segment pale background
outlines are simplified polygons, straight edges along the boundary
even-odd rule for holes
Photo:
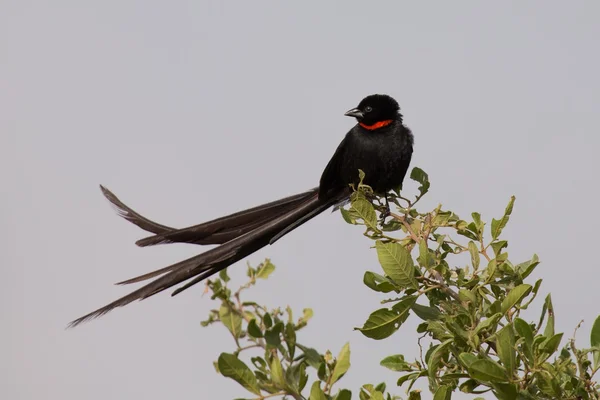
[[[305,2],[294,5],[282,2],[130,1],[1,1],[0,6],[0,159],[1,204],[0,389],[1,399],[227,399],[248,395],[238,384],[216,375],[211,362],[234,345],[224,328],[199,328],[211,304],[199,286],[173,299],[166,293],[127,307],[73,330],[64,330],[67,322],[127,292],[111,283],[163,266],[199,252],[199,247],[178,245],[139,249],[132,244],[143,232],[116,217],[97,189],[101,182],[142,213],[167,224],[185,226],[313,187],[326,163],[353,121],[341,115],[368,94],[382,92],[395,96],[417,141],[413,164],[428,171],[434,186],[422,205],[432,207],[441,203],[462,215],[479,210],[487,220],[500,216],[510,195],[517,195],[514,216],[506,232],[512,259],[522,262],[537,251],[543,262],[535,276],[544,276],[543,295],[552,291],[560,328],[570,337],[577,322],[585,319],[579,338],[586,345],[592,320],[600,313],[598,246],[598,147],[600,2],[590,1],[485,2]],[[379,298],[361,283],[365,269],[377,269],[376,256],[359,229],[346,225],[338,214],[326,213],[274,245],[250,257],[252,264],[269,255],[279,270],[250,294],[265,304],[315,308],[315,318],[300,338],[308,344],[337,353],[345,341],[352,343],[352,368],[344,382],[356,391],[360,383],[386,380],[392,390],[399,375],[377,366],[383,356],[400,352],[415,356],[414,320],[389,340],[377,343],[354,331],[377,306]],[[232,275],[241,279],[245,268],[242,262],[232,268]]]

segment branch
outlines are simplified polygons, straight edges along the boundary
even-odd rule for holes
[[[409,224],[407,223],[406,218],[394,213],[390,212],[390,216],[402,223],[403,225],[407,230],[411,238],[415,243],[419,243],[420,239],[416,236]]]
[[[442,291],[454,298],[456,300],[462,303],[462,301],[457,293],[447,286],[443,278],[440,273],[436,270],[431,270],[430,272],[436,279],[436,281],[431,280],[428,278],[424,277],[422,278],[426,280],[430,283],[435,283],[439,285]]]

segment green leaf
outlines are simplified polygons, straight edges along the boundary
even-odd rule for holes
[[[276,352],[272,357],[271,366],[270,364],[271,376],[273,381],[279,389],[285,389],[285,381],[283,369],[281,362]]]
[[[322,390],[320,386],[320,381],[316,380],[313,384],[311,388],[309,400],[327,400],[327,398]]]
[[[286,307],[286,312],[288,316],[288,323],[293,323],[293,312],[290,306],[288,304]]]
[[[439,345],[432,351],[430,356],[427,362],[428,364],[427,369],[430,380],[434,380],[437,374],[442,358],[447,352],[447,347],[455,341],[452,339],[448,339]]]
[[[422,371],[420,372],[415,372],[401,376],[398,380],[397,382],[397,386],[402,386],[405,382],[409,381],[413,381],[413,382],[420,377],[425,376],[427,375],[427,371]]]
[[[598,316],[595,320],[592,327],[591,331],[590,342],[591,346],[594,347],[600,348],[600,316]]]
[[[340,207],[339,209],[342,216],[345,221],[349,224],[355,225],[358,223],[357,222],[354,216],[350,211]]]
[[[416,303],[411,306],[412,309],[418,317],[426,321],[434,320],[438,320],[441,316],[441,312],[435,307],[430,307],[422,305]]]
[[[434,226],[447,226],[447,225],[451,220],[453,216],[456,216],[450,211],[439,211],[435,216],[432,222]],[[445,235],[440,235],[443,236]]]
[[[538,257],[537,254],[534,254],[531,260],[521,263],[516,266],[515,265],[515,270],[519,273],[522,279],[526,278],[532,273],[535,268],[540,262]]]
[[[531,292],[532,286],[527,284],[523,284],[514,288],[510,291],[506,297],[502,302],[501,307],[501,312],[504,314],[509,310],[520,303],[523,299],[525,297]]]
[[[451,391],[450,387],[445,385],[441,385],[436,391],[434,395],[433,400],[448,400],[450,399]]]
[[[401,298],[402,299],[392,306],[392,309],[400,314],[407,314],[408,312],[415,303],[418,297],[418,296],[411,295],[409,296],[405,296]]]
[[[458,228],[457,233],[470,239],[475,241],[479,240],[478,236],[474,233],[471,231],[467,229],[459,229]]]
[[[598,366],[600,362],[600,316],[598,316],[594,322],[591,331],[591,335],[590,340],[591,346],[595,348],[594,355],[594,369]]]
[[[245,363],[238,359],[235,355],[222,352],[218,359],[218,367],[221,374],[226,377],[233,379],[249,391],[257,395],[260,395],[260,390],[255,376]]]
[[[297,329],[299,329],[307,325],[308,321],[313,317],[313,310],[310,308],[307,308],[303,309],[303,315],[298,321],[297,325]]]
[[[515,196],[511,196],[511,198],[505,210],[504,216],[499,220],[492,219],[491,231],[492,237],[495,241],[499,237],[503,229],[509,221],[509,216],[511,215],[515,199]]]
[[[317,370],[317,376],[320,380],[325,381],[327,380],[327,365],[325,361],[322,361]]]
[[[373,392],[370,399],[373,400],[384,400],[383,393],[379,392],[380,391],[377,391]]]
[[[551,374],[548,371],[542,370],[535,374],[538,386],[543,393],[552,397],[553,398],[561,398],[561,390],[556,378]]]
[[[514,323],[514,327],[519,337],[523,338],[524,344],[524,352],[531,365],[533,362],[533,354],[532,350],[534,335],[533,329],[529,323],[520,318],[515,318]]]
[[[479,386],[480,386],[479,382],[473,379],[468,379],[459,386],[459,390],[464,393],[471,393]]]
[[[460,338],[464,340],[462,341],[468,341],[469,337],[469,333],[464,329],[463,329],[465,325],[463,324],[464,319],[456,319],[450,318],[446,323],[446,325],[449,330],[454,336],[456,338]],[[462,321],[460,323],[456,322],[458,321]]]
[[[334,398],[333,400],[351,400],[352,395],[351,391],[346,389],[343,389],[338,392],[338,393]]]
[[[434,339],[441,341],[455,337],[449,333],[445,324],[440,321],[435,320],[427,322],[427,329],[432,335]]]
[[[285,371],[285,390],[291,394],[295,394],[299,395],[302,390],[300,387],[306,375],[305,368],[306,370],[306,364],[301,362],[290,365],[288,367]]]
[[[408,250],[401,245],[393,242],[385,243],[377,240],[376,247],[379,261],[386,274],[397,284],[403,287],[418,289],[417,283],[414,277],[415,270],[413,261]]]
[[[235,338],[237,338],[240,336],[242,329],[242,319],[236,312],[232,310],[230,305],[225,302],[223,302],[219,310],[219,317],[224,326],[230,331]]]
[[[516,369],[516,354],[515,345],[516,341],[512,323],[510,323],[496,333],[496,341],[498,357],[510,376],[512,377]]]
[[[331,381],[330,385],[332,385],[336,382],[346,373],[350,366],[350,350],[349,343],[346,343],[341,350],[337,357],[335,366],[332,374]]]
[[[375,388],[375,390],[380,392],[383,393],[385,392],[386,388],[386,383],[384,382],[380,382]]]
[[[296,335],[294,325],[291,323],[287,323],[285,327],[284,335],[284,339],[286,343],[288,350],[290,358],[294,358],[296,343]]]
[[[515,318],[514,323],[515,330],[516,330],[518,335],[524,339],[525,343],[531,346],[533,343],[533,329],[529,323],[520,318]]]
[[[394,232],[402,229],[403,224],[399,221],[395,219],[391,219],[386,222],[383,222],[381,227],[381,231],[386,232]]]
[[[365,323],[362,328],[354,328],[358,330],[366,336],[373,339],[380,340],[390,336],[398,329],[402,322],[407,318],[410,304],[403,313],[385,308],[377,310],[371,314]],[[414,297],[413,301],[417,299]]]
[[[374,386],[371,384],[364,384],[360,389],[359,396],[361,400],[366,400],[370,399],[371,395],[372,394],[374,390]]]
[[[466,373],[456,372],[446,372],[445,374],[440,377],[441,381],[446,384],[448,382],[450,382],[465,378],[467,378],[470,376]]]
[[[495,257],[497,257],[501,254],[501,250],[507,247],[508,247],[508,242],[504,240],[499,240],[501,241],[495,241],[490,244],[494,252]]]
[[[252,364],[258,369],[262,371],[266,372],[266,367],[267,365],[265,360],[261,357],[252,357],[251,360]]]
[[[364,196],[358,196],[352,201],[351,205],[350,212],[357,216],[364,221],[365,225],[370,228],[376,231],[378,230],[377,223],[377,219],[375,211],[373,206],[371,202],[367,200]]]
[[[380,363],[380,365],[389,369],[393,371],[412,371],[412,367],[406,362],[403,355],[399,354],[398,355],[394,355],[384,358]]]
[[[554,335],[555,331],[555,325],[554,310],[550,294],[548,294],[545,300],[545,305],[547,309],[548,316],[548,320],[544,331],[544,336],[546,337],[550,337]]]
[[[502,366],[495,362],[489,359],[481,359],[472,363],[468,369],[471,376],[475,379],[486,382],[507,382],[507,375],[506,370]]]
[[[481,321],[477,326],[473,332],[474,336],[478,334],[482,331],[488,331],[489,333],[493,333],[499,320],[502,318],[503,314],[501,313],[497,313],[486,319]]]
[[[482,232],[485,224],[484,223],[481,219],[481,214],[476,212],[474,212],[470,215],[472,215],[474,227],[476,232],[481,235]]]
[[[428,176],[423,170],[417,167],[414,167],[411,172],[410,179],[415,181],[421,184],[419,188],[418,189],[420,193],[421,196],[425,194],[429,190],[430,184]]]
[[[418,261],[420,265],[426,268],[429,268],[435,265],[435,261],[428,248],[426,241],[423,240],[419,242],[419,257]]]
[[[419,390],[414,390],[416,391],[411,391],[409,394],[408,400],[421,400],[421,391]]]
[[[479,268],[480,262],[480,256],[479,251],[476,245],[473,241],[469,241],[468,247],[471,257],[472,264],[474,269],[476,270]]]
[[[459,358],[460,360],[466,368],[469,368],[474,362],[478,360],[477,356],[471,353],[465,353],[467,352],[459,354]]]
[[[280,336],[284,329],[284,325],[283,322],[279,322],[272,327],[272,328],[267,330],[264,335],[267,344],[273,347],[278,347],[281,343],[281,336]]]
[[[477,302],[477,298],[476,295],[472,291],[464,289],[459,289],[459,290],[458,294],[461,301],[466,302],[470,302],[474,304],[478,303]]]
[[[219,272],[219,276],[221,280],[225,282],[229,282],[230,280],[230,279],[227,273],[227,267]]]
[[[532,290],[532,294],[533,294],[529,300],[520,306],[521,309],[527,309],[528,306],[534,301],[537,296],[540,287],[542,282],[542,279],[538,279],[535,283]]]
[[[266,279],[274,272],[275,268],[275,267],[268,259],[260,265],[256,274],[256,278],[262,279]]]
[[[379,292],[388,293],[395,290],[395,286],[388,278],[378,274],[368,271],[366,271],[364,275],[363,280],[364,284],[373,290]]]
[[[263,317],[263,322],[266,328],[271,328],[273,324],[273,321],[271,316],[269,313],[265,313]]]
[[[493,386],[496,397],[500,400],[511,400],[518,399],[518,389],[516,384],[502,383],[495,383],[491,386]]]
[[[541,352],[549,354],[548,355],[548,356],[554,353],[558,348],[562,339],[563,335],[563,333],[559,333],[545,340],[540,344],[539,349]]]
[[[301,392],[305,387],[308,380],[308,375],[305,371],[306,369],[306,365],[305,363],[301,363],[299,369],[299,378],[298,391]]]
[[[366,175],[364,171],[362,169],[358,169],[359,179],[359,186],[364,184],[363,183],[363,182]]]
[[[492,282],[497,269],[497,264],[496,259],[492,259],[488,264],[488,265],[485,271],[486,273],[486,279],[484,283],[487,284]]]
[[[248,324],[248,328],[247,329],[248,333],[251,337],[258,338],[262,338],[263,334],[260,328],[257,323],[256,319],[252,319]]]
[[[322,361],[322,357],[321,356],[315,349],[304,346],[299,343],[297,343],[297,347],[301,349],[304,354],[306,362],[312,367],[316,369],[318,369]]]

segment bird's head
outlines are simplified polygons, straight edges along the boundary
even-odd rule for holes
[[[344,115],[356,118],[359,124],[364,128],[370,130],[374,130],[389,125],[395,120],[401,121],[402,116],[399,112],[400,108],[396,100],[387,95],[379,94],[375,94],[366,97],[361,101],[357,107],[347,111]]]

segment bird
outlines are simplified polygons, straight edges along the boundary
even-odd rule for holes
[[[398,102],[387,94],[372,94],[361,100],[358,106],[347,111],[344,115],[355,119],[356,123],[347,133],[322,172],[318,186],[306,191],[193,226],[177,229],[157,223],[139,214],[125,204],[105,187],[101,186],[101,190],[120,216],[154,235],[136,241],[140,247],[169,243],[187,243],[201,245],[218,245],[210,250],[166,267],[117,283],[123,285],[154,279],[136,290],[100,308],[70,322],[68,327],[73,327],[106,314],[114,309],[152,296],[182,283],[171,295],[176,295],[268,245],[273,244],[282,237],[328,209],[348,201],[353,189],[359,182],[359,169],[365,173],[363,184],[370,186],[374,194],[385,197],[388,212],[387,196],[390,191],[400,188],[410,165],[413,152],[414,138],[412,131],[405,125]]]

